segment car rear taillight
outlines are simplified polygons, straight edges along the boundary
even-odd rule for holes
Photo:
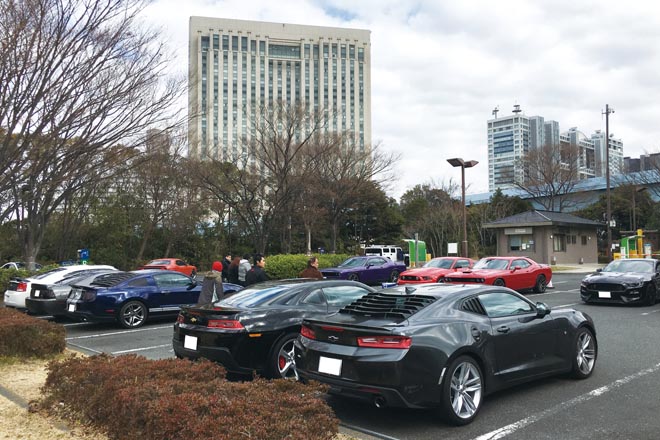
[[[94,290],[83,290],[81,295],[81,299],[84,301],[94,301],[96,298],[96,291]]]
[[[17,285],[16,290],[20,292],[25,292],[27,289],[27,283],[25,282],[19,282]]]
[[[366,337],[358,337],[357,340],[358,346],[362,347],[377,348],[406,349],[411,346],[412,340],[410,337],[402,336],[368,336]]]
[[[301,328],[300,334],[304,337],[310,339],[315,340],[316,338],[315,332],[309,327],[303,325]]]
[[[237,320],[220,320],[214,319],[216,320],[209,320],[206,327],[213,328],[218,328],[232,330],[243,330],[244,328],[242,324]]]

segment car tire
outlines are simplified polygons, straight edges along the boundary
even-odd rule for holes
[[[644,299],[644,305],[647,306],[652,306],[656,303],[657,291],[656,286],[655,288],[654,284],[650,283],[646,290],[646,295]]]
[[[446,370],[441,389],[442,394],[441,399],[441,409],[443,418],[450,424],[461,426],[471,423],[477,415],[481,406],[483,398],[483,376],[480,368],[477,362],[472,357],[466,356],[460,356],[451,362]]]
[[[280,379],[299,380],[294,357],[294,342],[298,336],[298,333],[288,333],[279,339],[273,346],[269,357],[268,370],[268,377],[275,379]]]
[[[505,283],[503,279],[499,278],[493,282],[494,287],[495,286],[498,286],[505,287]]]
[[[359,276],[357,274],[353,273],[353,274],[348,275],[347,279],[353,281],[359,281]]]
[[[578,330],[575,338],[573,359],[572,376],[577,379],[586,379],[592,374],[597,357],[597,342],[593,333],[587,327],[583,327]]]
[[[145,304],[139,301],[129,301],[122,305],[117,318],[119,323],[123,328],[132,329],[140,327],[146,322],[148,315],[148,310]]]
[[[539,275],[536,280],[536,282],[534,288],[534,292],[537,293],[544,293],[546,290],[547,284],[546,279],[544,275]]]
[[[397,270],[393,270],[390,275],[390,277],[389,281],[392,282],[396,282],[398,281],[399,273]]]

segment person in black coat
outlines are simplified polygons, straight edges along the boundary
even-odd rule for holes
[[[224,294],[222,280],[222,273],[223,265],[219,261],[215,261],[212,266],[212,270],[204,274],[204,278],[201,291],[198,300],[197,305],[211,304],[223,298]]]
[[[231,255],[227,254],[224,258],[222,262],[222,278],[223,282],[229,282],[229,270],[231,263]]]
[[[245,285],[247,286],[261,282],[266,281],[270,279],[264,270],[265,264],[265,257],[260,254],[256,254],[254,258],[254,264],[252,268],[247,272],[246,277]]]

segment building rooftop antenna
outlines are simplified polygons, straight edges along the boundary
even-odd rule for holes
[[[499,111],[499,106],[495,106],[495,107],[492,111],[492,115],[493,115],[496,120],[497,118],[497,114]]]
[[[511,111],[515,114],[521,113],[522,111],[519,104],[515,104],[514,107],[513,111]]]

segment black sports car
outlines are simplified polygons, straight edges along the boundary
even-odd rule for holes
[[[254,371],[265,376],[275,378],[299,378],[293,359],[293,341],[297,338],[303,318],[320,318],[337,311],[342,307],[367,294],[376,290],[359,282],[344,280],[327,280],[313,281],[300,279],[295,280],[269,281],[253,285],[212,305],[183,307],[174,326],[173,346],[176,356],[194,359],[205,358],[221,363],[229,372],[241,375],[251,375]]]
[[[614,260],[601,270],[589,275],[582,280],[580,291],[582,301],[586,302],[619,303],[623,304],[634,303],[641,303],[648,306],[656,304],[658,297],[658,289],[660,281],[660,260],[634,258]]]
[[[518,293],[505,287],[474,285],[427,284],[415,286],[399,286],[370,294],[345,307],[336,314],[321,320],[304,320],[295,348],[295,360],[302,380],[315,380],[330,385],[330,392],[344,396],[364,399],[378,406],[400,406],[414,408],[439,407],[447,422],[458,425],[468,424],[476,417],[485,395],[503,388],[541,377],[569,372],[575,377],[582,379],[592,375],[597,356],[597,343],[594,323],[587,314],[571,309],[550,310],[544,303],[533,303]]]
[[[73,285],[87,285],[93,282],[107,273],[116,273],[117,269],[89,269],[91,270],[78,272],[70,276],[52,284],[45,284],[33,282],[31,286],[30,296],[26,298],[25,303],[29,313],[36,315],[51,315],[57,317],[66,316],[66,306],[67,298]]]

